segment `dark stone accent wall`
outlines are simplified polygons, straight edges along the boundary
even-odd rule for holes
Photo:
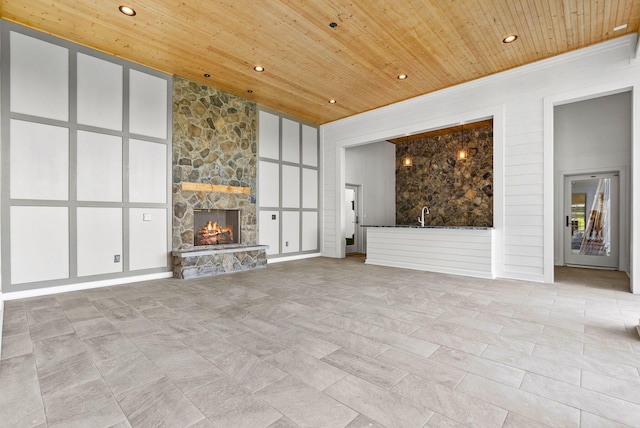
[[[197,208],[208,209],[241,209],[241,245],[257,244],[256,227],[256,175],[257,153],[257,108],[255,103],[179,77],[174,77],[173,96],[173,224],[173,250],[181,250],[193,247],[193,210]],[[182,182],[189,182],[251,188],[251,194],[185,191],[180,190]]]
[[[403,225],[416,224],[423,206],[429,206],[430,214],[425,217],[425,224],[436,226],[466,226],[493,227],[493,128],[488,126],[469,130],[459,131],[448,134],[413,140],[396,144],[396,222]],[[457,160],[457,153],[462,147],[468,150],[469,159]],[[402,167],[402,158],[410,155],[414,165],[410,167]]]

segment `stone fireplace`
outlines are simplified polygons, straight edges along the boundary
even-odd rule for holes
[[[174,80],[173,109],[173,182],[172,186],[173,212],[172,231],[174,276],[178,278],[191,278],[258,268],[266,266],[266,246],[257,245],[256,218],[257,111],[255,103],[176,76]],[[226,231],[229,221],[236,230]],[[211,217],[201,224],[201,217]],[[197,244],[200,236],[204,242]]]

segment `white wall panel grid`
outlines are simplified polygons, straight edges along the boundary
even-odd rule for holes
[[[158,203],[162,204],[167,202],[167,176],[168,166],[167,164],[168,148],[166,144],[132,139],[129,142],[129,198],[130,202],[153,203]]]
[[[282,165],[282,208],[300,208],[300,168],[295,166],[287,165]],[[317,182],[316,187],[317,189]]]
[[[0,185],[1,271],[2,293],[38,293],[43,289],[127,279],[142,275],[168,273],[169,237],[171,126],[172,79],[169,75],[3,20],[0,25],[0,85],[2,91],[0,118],[2,177]],[[138,220],[138,210],[152,214],[153,222]],[[44,226],[34,222],[36,215]],[[120,262],[113,262],[116,255],[120,255]],[[46,245],[42,244],[43,236],[47,236]],[[142,250],[143,255],[131,253]]]
[[[281,158],[283,161],[297,163],[300,161],[300,124],[297,122],[283,117],[282,122],[282,154]]]
[[[489,116],[494,118],[494,151],[495,187],[494,202],[497,276],[543,282],[553,280],[553,181],[553,145],[545,147],[548,141],[552,141],[553,121],[545,106],[556,100],[570,98],[572,92],[581,91],[588,97],[617,88],[637,88],[640,84],[640,61],[631,61],[637,37],[633,34],[549,59],[333,122],[321,127],[323,154],[323,256],[342,257],[343,217],[340,209],[344,196],[334,190],[344,188],[344,148],[458,124]],[[505,246],[503,240],[506,235],[513,237],[523,233],[522,226],[504,226],[518,223],[518,219],[512,219],[513,214],[504,212],[504,207],[522,205],[534,205],[539,226],[530,236],[535,238],[545,257],[524,257],[510,254],[516,245]],[[640,199],[640,189],[634,188],[634,196]],[[636,132],[633,145],[638,145]],[[529,194],[533,187],[536,194]],[[432,114],[424,116],[425,110]]]
[[[130,75],[129,88],[129,131],[134,134],[138,134],[163,139],[167,138],[167,121],[168,101],[170,97],[167,88],[167,80],[163,78],[133,69],[128,71]]]
[[[282,240],[281,245],[282,253],[287,254],[296,253],[300,252],[300,211],[282,211]]]
[[[129,267],[132,271],[166,267],[168,260],[168,253],[166,249],[167,235],[167,209],[145,208],[130,208],[129,213]]]
[[[258,227],[259,243],[271,245],[267,253],[270,259],[282,257],[317,255],[319,251],[319,205],[318,201],[319,175],[318,161],[319,153],[318,128],[282,114],[260,108],[258,112],[259,131],[258,142],[260,160],[258,171],[258,204],[259,218]]]
[[[123,126],[123,66],[80,53],[77,57],[77,122],[81,124],[114,130],[121,131]],[[101,102],[95,102],[97,98]]]
[[[77,200],[83,201],[121,202],[123,198],[122,184],[123,180],[122,168],[123,162],[122,137],[118,136],[85,131],[78,131],[77,138]]]
[[[29,36],[16,31],[10,31],[8,37],[10,41],[10,108],[12,112],[19,113],[51,119],[66,121],[69,116],[69,51],[65,47]]]
[[[18,120],[11,120],[9,130],[11,134],[10,147],[10,195],[12,199],[63,200],[67,200],[69,195],[69,128]]]
[[[122,258],[123,248],[123,208],[87,207],[78,207],[77,212],[77,276],[83,276],[98,275],[110,273],[122,272],[124,262]]]
[[[20,284],[69,278],[69,209],[64,207],[13,206],[9,208],[11,212],[10,233],[10,245],[8,251],[10,255],[10,284]],[[7,292],[5,284],[3,288],[3,293]]]

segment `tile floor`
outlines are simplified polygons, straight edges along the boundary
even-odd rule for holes
[[[628,294],[629,281],[624,273],[560,268],[553,285],[504,280],[492,281],[365,265],[359,257],[342,260],[320,258],[269,265],[266,269],[212,278],[184,281],[169,279],[6,302],[0,381],[0,425],[10,427],[190,427],[528,427],[550,426],[565,427],[640,426],[640,340],[634,326],[640,317],[640,296]]]

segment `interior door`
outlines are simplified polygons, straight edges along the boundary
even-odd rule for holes
[[[346,254],[359,252],[360,245],[359,240],[359,227],[358,204],[358,186],[346,185],[345,190],[345,204],[344,208],[345,218],[345,252]]]
[[[619,269],[619,178],[617,173],[609,174],[595,174],[571,176],[565,176],[565,264],[588,267]]]

